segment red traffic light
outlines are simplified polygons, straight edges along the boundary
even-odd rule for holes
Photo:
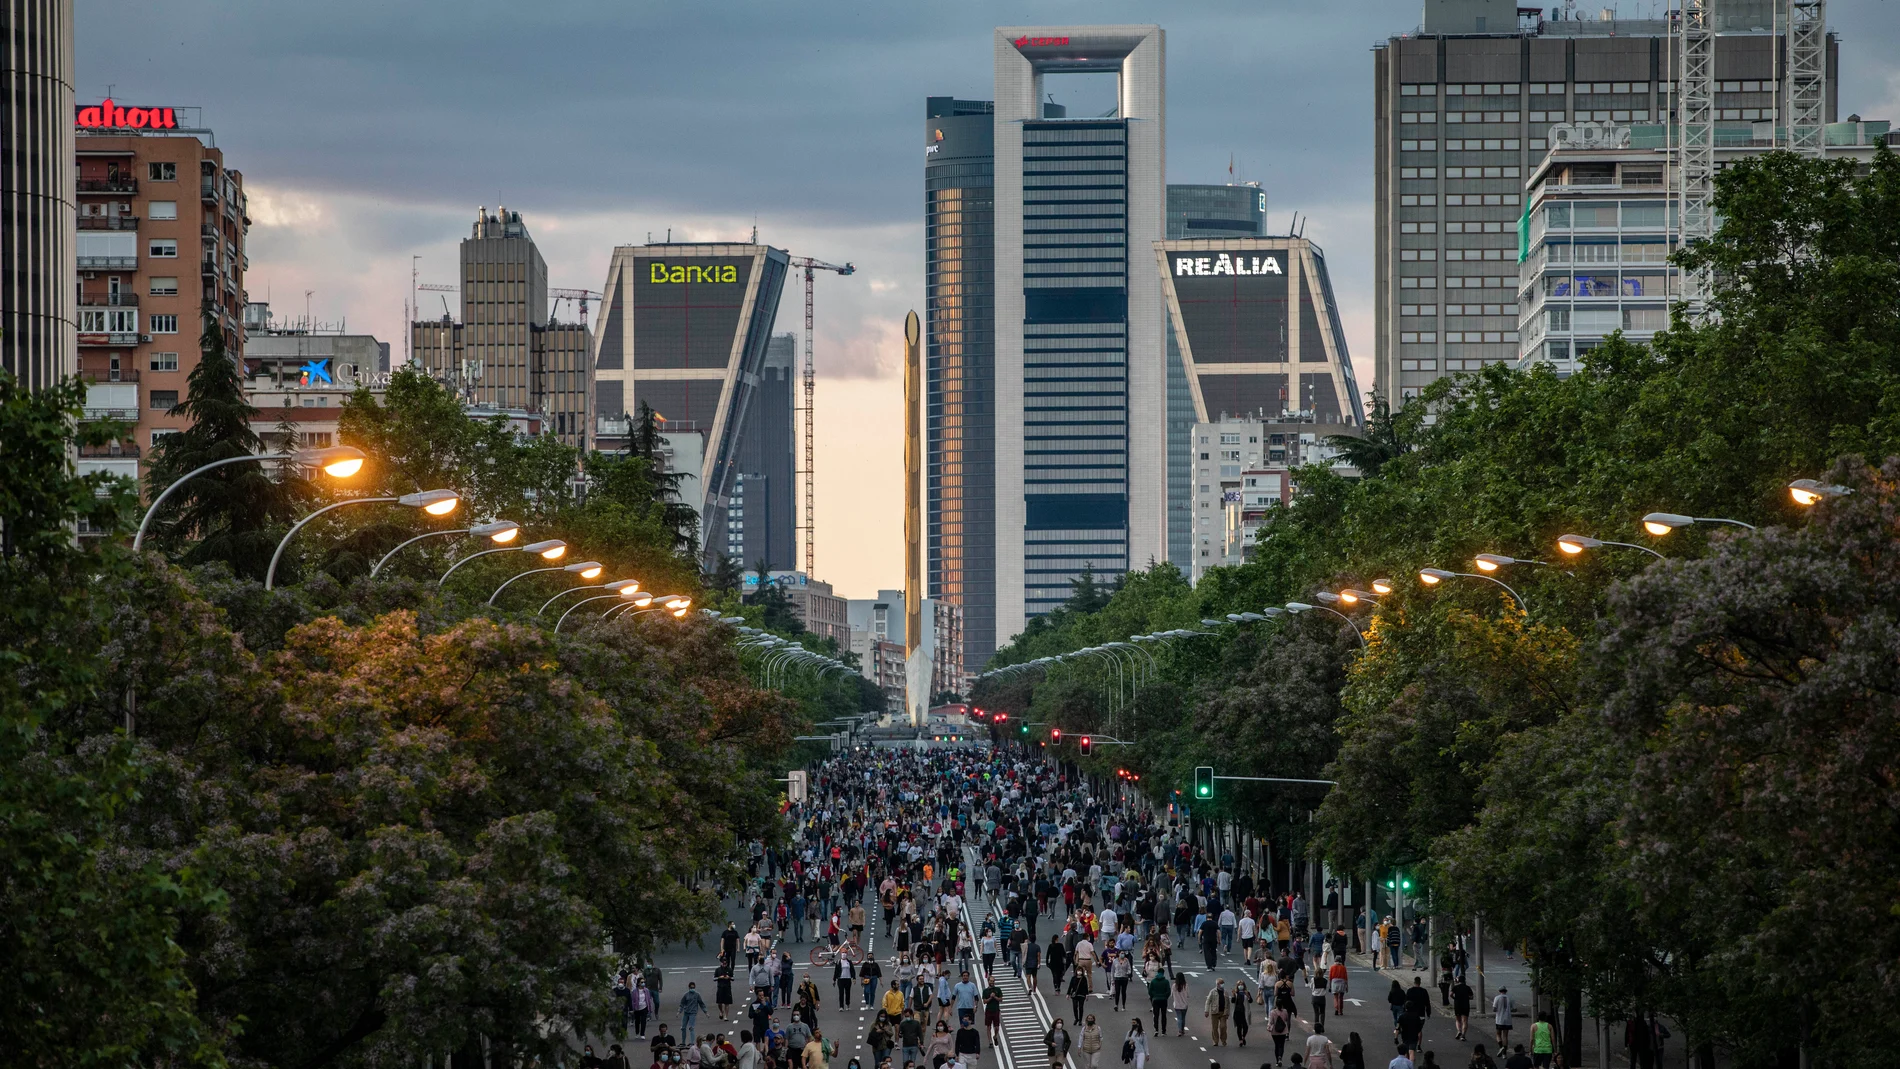
[[[1005,713],[995,713],[993,718],[995,722],[1001,723],[1008,719],[1008,715]]]
[[[1062,732],[1060,728],[1056,728],[1051,730],[1051,742],[1058,744],[1060,744],[1062,737]]]
[[[1080,737],[1079,742],[1079,746],[1081,754],[1088,755],[1092,753],[1092,740],[1090,736],[1085,735]]]

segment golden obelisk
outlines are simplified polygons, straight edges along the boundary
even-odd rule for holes
[[[921,496],[923,459],[921,433],[922,383],[919,319],[913,309],[905,319],[905,585],[906,715],[912,727],[921,729],[925,724],[930,697],[931,657],[924,641],[922,614],[923,588],[922,563],[922,513]]]

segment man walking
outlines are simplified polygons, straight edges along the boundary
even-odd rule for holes
[[[1204,1014],[1210,1022],[1210,1041],[1213,1046],[1226,1046],[1227,1028],[1230,1006],[1228,993],[1224,986],[1224,979],[1217,979],[1215,988],[1207,995],[1204,1005]]]
[[[1493,1001],[1494,1023],[1497,1045],[1500,1051],[1507,1049],[1512,1026],[1513,1003],[1505,987],[1501,986]]]
[[[702,995],[696,989],[696,982],[689,982],[688,990],[683,994],[679,1004],[679,1009],[681,1016],[681,1028],[680,1035],[684,1043],[691,1045],[696,1041],[696,1032],[695,1028],[697,1015],[707,1007]]]

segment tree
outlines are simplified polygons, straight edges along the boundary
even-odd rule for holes
[[[1393,414],[1384,395],[1375,391],[1370,396],[1370,413],[1366,422],[1364,436],[1346,435],[1329,435],[1325,442],[1337,451],[1339,458],[1352,466],[1365,476],[1377,475],[1384,464],[1414,449],[1422,427],[1424,407]]]
[[[789,637],[802,636],[806,631],[805,624],[797,613],[795,604],[789,595],[771,575],[767,563],[762,559],[755,564],[756,590],[744,599],[746,604],[760,609],[759,627]]]
[[[199,475],[178,490],[155,521],[148,538],[189,565],[223,560],[239,575],[262,579],[282,528],[293,520],[298,502],[297,487],[279,480],[262,464],[234,464]],[[207,463],[260,453],[263,444],[250,425],[259,413],[245,398],[241,368],[227,353],[224,331],[215,314],[206,311],[200,360],[187,379],[187,398],[173,412],[191,422],[182,432],[162,438],[156,446],[148,477],[148,497],[153,499],[184,476]]]

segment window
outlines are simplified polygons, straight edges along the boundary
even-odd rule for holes
[[[178,277],[154,276],[149,279],[149,293],[154,296],[170,296],[178,294]]]
[[[152,239],[148,245],[148,255],[154,258],[176,258],[178,254],[178,242],[174,239]]]
[[[176,201],[167,200],[154,200],[147,203],[147,217],[152,220],[174,220],[178,218]]]
[[[155,372],[170,371],[178,371],[178,354],[174,352],[155,352],[150,354],[150,370]]]
[[[177,177],[176,162],[150,162],[148,166],[148,181],[175,181]]]
[[[150,315],[150,332],[154,334],[176,334],[178,330],[178,316],[174,314],[155,314]]]
[[[163,440],[175,434],[181,433],[177,428],[162,428],[160,429],[153,429],[150,433],[150,439],[151,443],[156,449]]]
[[[178,405],[178,390],[151,390],[150,395],[150,407],[156,411],[170,411]]]

